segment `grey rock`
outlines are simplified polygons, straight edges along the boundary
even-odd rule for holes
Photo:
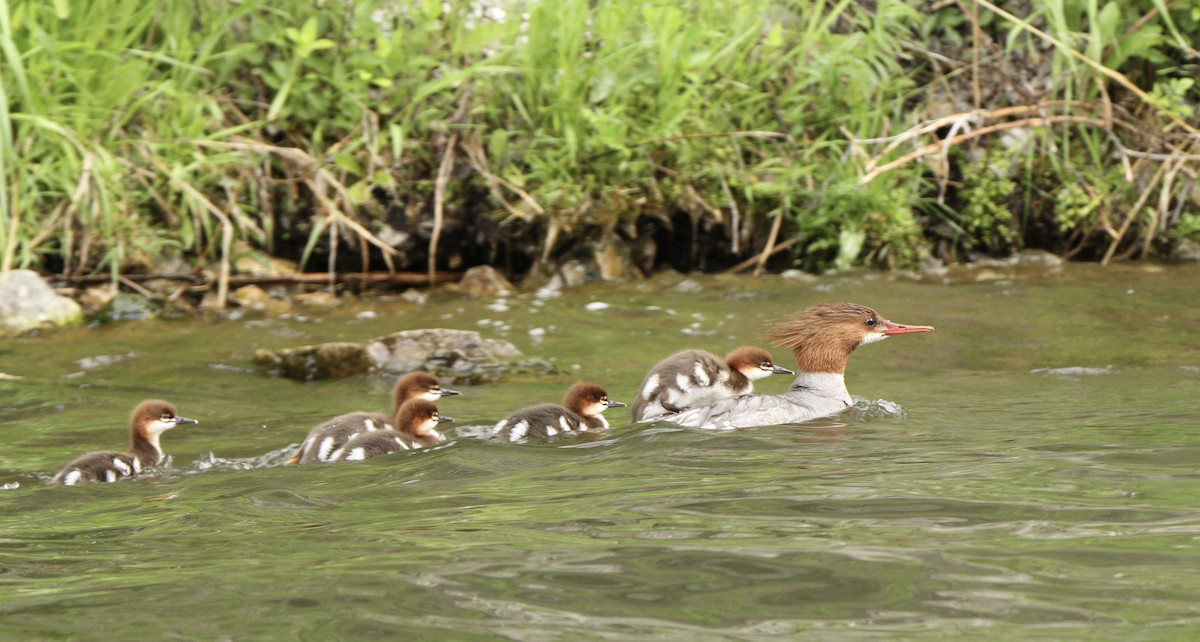
[[[1183,239],[1176,244],[1171,253],[1171,257],[1179,261],[1194,262],[1200,261],[1200,244],[1187,239]],[[1196,193],[1200,193],[1199,189]]]
[[[118,292],[103,306],[97,314],[92,317],[92,322],[105,323],[127,321],[134,321],[158,317],[160,309],[154,302],[139,294]]]
[[[512,295],[516,290],[512,283],[493,267],[485,265],[471,267],[461,278],[457,286],[458,291],[465,295],[473,297],[502,297]]]
[[[11,270],[0,274],[0,337],[15,336],[35,329],[79,325],[82,321],[82,311],[80,305],[71,299],[57,294],[37,273],[27,270]]]
[[[303,380],[338,378],[361,374],[384,374],[394,376],[418,370],[430,371],[453,384],[474,384],[496,381],[506,374],[517,372],[558,372],[552,364],[539,361],[521,361],[522,353],[509,342],[495,339],[484,339],[475,331],[443,329],[418,329],[399,332],[358,343],[337,342],[279,350],[259,350],[254,357],[258,367],[278,376]]]

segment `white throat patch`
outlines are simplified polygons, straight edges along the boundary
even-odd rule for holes
[[[862,340],[859,345],[865,345],[871,343],[877,342],[887,338],[887,335],[881,332],[870,332],[865,334]]]

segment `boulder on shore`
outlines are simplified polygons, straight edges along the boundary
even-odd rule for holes
[[[0,273],[0,337],[14,336],[36,329],[79,325],[82,321],[82,311],[80,305],[70,298],[58,295],[37,273],[29,270],[12,270]]]
[[[516,292],[516,287],[496,269],[487,265],[471,267],[463,275],[457,285],[457,290],[464,295],[477,298],[510,296]]]
[[[475,331],[443,329],[420,329],[399,332],[358,343],[336,342],[278,350],[261,349],[256,352],[255,361],[258,367],[274,375],[301,380],[339,378],[367,373],[397,375],[418,370],[426,370],[453,384],[474,384],[497,381],[503,375],[514,372],[557,372],[553,365],[536,361],[521,361],[522,353],[508,341],[483,338]]]

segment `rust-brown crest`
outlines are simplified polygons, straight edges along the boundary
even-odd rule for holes
[[[824,372],[844,374],[850,353],[861,344],[865,333],[880,323],[881,319],[877,312],[865,306],[849,303],[817,304],[799,313],[774,321],[763,336],[773,344],[793,350],[800,371],[814,373]]]

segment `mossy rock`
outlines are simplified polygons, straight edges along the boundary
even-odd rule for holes
[[[278,350],[259,349],[255,356],[257,367],[273,375],[302,380],[340,378],[362,374],[377,374],[395,376],[418,370],[433,372],[446,381],[455,384],[477,384],[496,381],[510,373],[558,373],[557,367],[547,361],[521,360],[523,354],[507,341],[483,338],[475,331],[440,329],[420,329],[399,332],[358,343],[336,342]]]

